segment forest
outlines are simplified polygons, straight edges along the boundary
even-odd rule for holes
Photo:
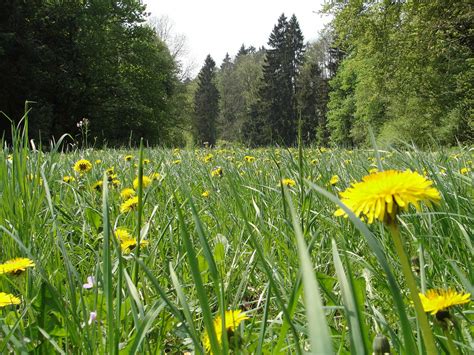
[[[363,147],[371,144],[369,131],[373,131],[378,143],[387,145],[408,142],[419,146],[471,144],[474,136],[473,109],[474,86],[473,27],[474,10],[469,1],[363,1],[357,0],[328,2],[322,11],[333,19],[313,42],[306,42],[296,17],[282,14],[269,34],[267,45],[258,48],[242,44],[241,49],[231,48],[224,59],[207,57],[197,77],[184,74],[182,64],[174,54],[155,21],[151,21],[145,7],[140,0],[92,1],[27,1],[5,0],[0,18],[0,109],[11,121],[21,120],[26,100],[31,104],[30,135],[45,142],[67,133],[78,139],[85,128],[77,124],[86,118],[89,143],[95,146],[124,146],[136,144],[142,136],[149,145],[176,146],[208,144],[214,146],[219,142],[232,142],[250,146],[313,144],[321,146]],[[11,123],[4,117],[0,122],[0,128],[8,140]]]

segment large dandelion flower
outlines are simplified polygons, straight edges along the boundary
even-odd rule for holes
[[[420,202],[425,202],[429,207],[432,203],[439,203],[440,199],[440,194],[438,190],[432,186],[432,182],[416,172],[408,170],[403,172],[394,170],[389,171],[379,172],[368,175],[363,178],[361,182],[353,183],[352,186],[340,194],[342,202],[359,217],[366,216],[370,225],[376,218],[380,221],[387,221],[388,218],[394,219],[399,209],[406,210],[411,203],[418,211],[420,208]],[[339,208],[335,213],[336,216],[346,216],[345,212]]]
[[[459,293],[451,289],[445,290],[438,289],[436,290],[432,290],[428,290],[425,294],[420,293],[419,296],[423,306],[424,311],[432,314],[433,315],[446,310],[453,306],[465,304],[469,302],[471,295],[468,293]]]
[[[20,304],[20,299],[16,297],[11,294],[3,293],[5,292],[0,292],[0,308],[10,305],[15,305]]]
[[[18,275],[25,271],[27,268],[34,267],[35,265],[33,261],[27,258],[17,258],[9,260],[2,264],[0,264],[0,274],[11,274]]]
[[[137,196],[130,198],[122,203],[120,208],[120,212],[122,213],[126,213],[134,209],[138,206],[138,196]]]
[[[121,241],[121,249],[123,254],[127,255],[131,253],[136,247],[137,245],[137,240],[133,238],[129,238],[131,239],[126,239]],[[145,247],[148,246],[149,242],[147,240],[143,240],[139,242],[141,247]]]
[[[227,332],[227,336],[232,335],[242,321],[250,318],[246,314],[239,310],[230,310],[225,312],[225,328]],[[217,316],[213,322],[214,330],[216,334],[219,345],[223,344],[222,343],[222,334],[223,324],[221,316]],[[203,344],[207,353],[211,351],[211,345],[209,336],[206,331],[203,337]]]
[[[85,159],[80,159],[82,160],[77,161],[74,166],[74,170],[79,173],[85,173],[91,170],[92,169],[92,165],[91,162]]]

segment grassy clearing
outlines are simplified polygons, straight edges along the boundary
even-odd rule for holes
[[[337,206],[334,196],[375,169],[410,169],[427,175],[442,195],[441,205],[399,215],[399,225],[419,289],[448,288],[473,293],[473,151],[465,148],[422,153],[412,148],[396,151],[303,149],[264,149],[248,150],[237,148],[187,151],[154,149],[132,150],[80,150],[62,155],[53,147],[48,154],[31,151],[23,131],[15,131],[14,150],[4,150],[0,168],[0,214],[1,262],[20,256],[32,259],[37,265],[18,276],[0,275],[0,291],[20,297],[21,305],[0,307],[0,352],[77,353],[157,353],[204,352],[202,337],[205,332],[214,353],[239,350],[244,353],[372,353],[372,342],[377,333],[387,336],[394,353],[426,353],[391,236],[381,223],[370,224],[334,216]],[[471,304],[451,309],[454,324],[447,330],[429,314],[428,318],[440,352],[447,351],[451,344],[461,353],[473,352],[473,309]],[[213,327],[215,317],[224,317],[225,310],[242,310],[249,317],[231,332]],[[119,193],[141,175],[152,178],[134,187],[139,203],[129,211],[120,211],[124,200]],[[123,249],[115,234],[122,227],[134,238],[136,245]],[[92,162],[91,170],[82,174],[72,170],[79,158]],[[281,187],[282,178],[294,179],[294,186]],[[92,275],[91,288],[82,287]],[[66,175],[75,178],[65,183]]]

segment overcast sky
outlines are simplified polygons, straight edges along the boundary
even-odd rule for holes
[[[252,45],[257,48],[263,45],[267,45],[268,38],[279,17],[283,12],[288,18],[294,13],[298,20],[306,41],[315,39],[328,19],[316,13],[321,9],[324,0],[236,0],[230,1],[216,0],[143,0],[152,16],[158,16],[166,15],[173,21],[175,32],[185,35],[187,44],[189,50],[188,61],[195,63],[195,75],[203,64],[205,58],[209,53],[219,66],[227,51],[233,57],[244,42],[246,46]]]

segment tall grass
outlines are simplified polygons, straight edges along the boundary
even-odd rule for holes
[[[334,217],[333,213],[340,203],[338,193],[376,167],[386,169],[412,169],[428,175],[442,195],[441,206],[402,214],[399,220],[407,251],[414,263],[418,287],[424,291],[431,288],[453,288],[473,293],[473,171],[461,174],[462,167],[472,169],[473,150],[468,148],[422,152],[410,147],[400,150],[320,150],[316,148],[297,149],[203,149],[182,151],[144,148],[137,150],[78,150],[65,154],[60,153],[60,142],[47,153],[33,150],[27,135],[28,110],[20,125],[12,127],[11,146],[2,141],[2,160],[0,164],[0,238],[2,245],[0,262],[19,256],[32,258],[37,266],[18,276],[0,275],[0,291],[21,296],[21,305],[0,308],[0,353],[163,353],[205,352],[202,336],[207,333],[213,353],[370,353],[375,335],[381,334],[388,338],[394,353],[426,353],[391,238],[381,224],[367,225],[350,213],[348,219]],[[469,306],[454,308],[453,342],[460,353],[474,352],[472,335],[473,309]],[[162,177],[145,187],[139,178],[137,208],[127,213],[120,213],[122,188],[131,186],[133,178],[159,173]],[[244,310],[249,318],[230,333],[225,329],[215,329],[214,318],[225,318],[225,310]],[[128,229],[139,242],[129,255],[122,250],[114,232],[118,227]],[[429,315],[430,322],[440,354],[448,349],[448,340],[441,324]],[[93,162],[93,170],[80,176],[71,169],[80,157]],[[116,187],[109,183],[105,170],[113,166],[121,185]],[[293,178],[297,185],[287,188],[280,185],[281,178]],[[88,276],[95,276],[95,284],[90,290],[82,288]],[[98,180],[104,181],[100,192],[90,188]],[[211,171],[219,165],[224,176],[212,176]],[[62,181],[65,175],[74,175],[76,180],[69,183]],[[329,182],[334,174],[341,180],[333,186]],[[245,162],[245,155],[255,156],[255,162]],[[134,155],[133,161],[124,161],[127,154]]]

